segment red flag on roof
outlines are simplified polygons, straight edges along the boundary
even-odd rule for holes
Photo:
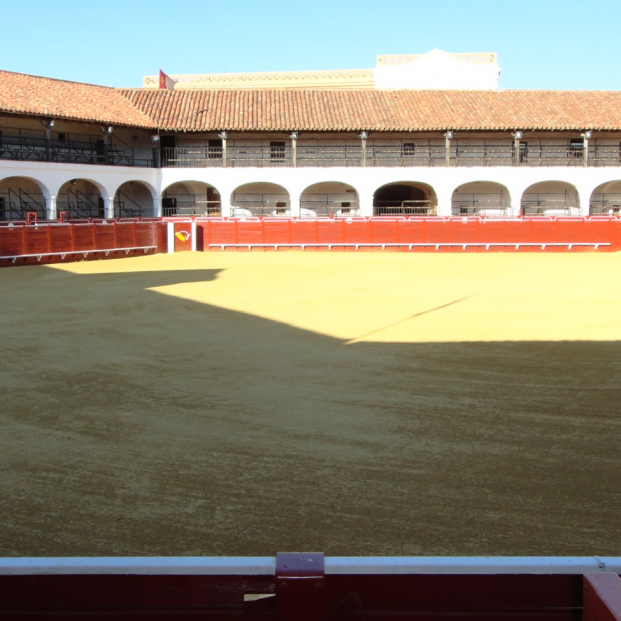
[[[177,81],[167,75],[160,69],[159,72],[159,89],[175,90],[174,87],[176,82]]]

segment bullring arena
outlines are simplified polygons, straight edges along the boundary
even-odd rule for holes
[[[490,621],[621,621],[621,421],[619,417],[621,362],[621,91],[499,90],[500,67],[494,52],[450,53],[435,49],[425,54],[379,55],[374,69],[144,76],[142,88],[114,88],[0,70],[0,616],[2,620],[129,619],[284,621]]]
[[[319,549],[334,555],[621,555],[619,532],[619,376],[621,369],[618,274],[621,260],[619,253],[494,253],[254,252],[182,253],[0,269],[2,366],[2,476],[0,554],[6,556],[268,555],[283,549]]]

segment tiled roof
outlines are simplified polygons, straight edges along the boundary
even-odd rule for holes
[[[355,131],[366,130],[373,131],[514,130],[621,130],[621,91],[404,91],[315,89],[303,90],[207,90],[183,91],[119,89],[0,71],[0,111],[49,117],[175,131]]]
[[[137,108],[117,89],[10,72],[0,70],[0,111],[21,114],[29,114],[57,118],[67,118],[75,120],[149,128],[155,128],[154,121]]]
[[[327,90],[279,90],[191,91],[141,90],[121,90],[138,108],[151,117],[161,129],[171,131],[221,130],[252,131],[357,131],[361,130],[382,131],[487,130],[580,130],[584,129],[621,130],[621,92],[597,91],[440,91]]]

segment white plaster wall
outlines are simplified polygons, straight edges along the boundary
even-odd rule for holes
[[[300,197],[303,191],[315,183],[338,182],[347,184],[357,190],[362,215],[370,216],[373,212],[373,195],[376,189],[388,183],[413,182],[429,184],[437,195],[440,215],[451,215],[451,201],[454,190],[465,183],[484,181],[500,183],[508,189],[514,214],[518,214],[522,193],[534,183],[559,181],[573,185],[578,192],[582,214],[588,215],[590,194],[599,186],[621,180],[621,167],[592,168],[572,167],[530,167],[398,168],[310,168],[184,169],[180,168],[158,169],[9,161],[0,161],[0,180],[14,176],[28,177],[38,182],[46,199],[53,202],[63,184],[72,179],[88,179],[97,186],[108,205],[119,187],[129,180],[144,182],[152,193],[157,212],[162,190],[173,183],[193,181],[210,184],[218,190],[222,198],[223,215],[230,213],[230,198],[236,188],[249,183],[272,183],[283,187],[290,195],[292,215],[297,215]]]
[[[431,89],[494,90],[498,89],[498,81],[500,69],[497,63],[474,64],[454,58],[447,52],[436,49],[404,65],[377,65],[374,71],[375,87],[379,89],[412,89],[416,90]]]

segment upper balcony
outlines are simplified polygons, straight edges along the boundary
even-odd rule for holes
[[[190,139],[184,136],[168,136],[166,140],[148,145],[148,136],[143,137],[140,146],[129,144],[116,134],[91,135],[75,133],[46,134],[43,130],[0,127],[0,159],[8,160],[154,168],[222,168],[311,167],[315,168],[348,167],[594,167],[621,166],[621,138],[595,138],[586,142],[580,138],[546,137],[528,138],[518,141],[511,138],[479,138],[475,136],[450,140],[420,137],[398,139],[392,136],[361,140],[350,136],[289,139],[253,139],[243,136],[233,139]]]

